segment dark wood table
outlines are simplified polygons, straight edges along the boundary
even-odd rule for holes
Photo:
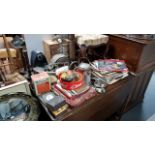
[[[89,120],[94,121],[105,120],[109,119],[112,115],[116,114],[120,117],[122,113],[122,111],[124,107],[129,94],[129,91],[131,87],[132,76],[130,74],[130,76],[124,79],[119,81],[114,84],[110,85],[106,88],[106,93],[100,94],[88,100],[84,103],[78,107],[74,108],[70,108],[62,115],[56,118],[53,117],[53,116],[44,103],[40,100],[40,102],[43,108],[48,115],[50,119],[51,120],[55,120],[60,121],[58,120],[73,121],[87,121]]]

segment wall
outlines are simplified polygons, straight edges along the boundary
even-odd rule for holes
[[[43,40],[46,39],[51,39],[52,37],[52,35],[50,34],[24,34],[25,42],[26,40],[26,46],[28,51],[28,55],[30,59],[31,53],[32,50],[37,50],[43,52]]]

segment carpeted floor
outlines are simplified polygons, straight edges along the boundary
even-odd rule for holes
[[[146,92],[145,96],[144,101],[143,103],[138,105],[131,110],[125,114],[123,116],[121,120],[124,121],[144,121],[148,119],[154,114],[155,114],[155,71],[154,73],[149,84],[147,89]]]

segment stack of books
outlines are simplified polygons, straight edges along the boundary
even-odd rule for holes
[[[39,98],[42,102],[44,104],[47,106],[48,110],[52,113],[54,117],[59,117],[57,116],[62,115],[66,110],[67,112],[68,107],[68,103],[67,105],[65,101],[63,98],[64,97],[59,96],[52,92],[47,92],[49,93],[46,93],[42,95],[39,96]]]
[[[95,60],[91,65],[93,72],[92,70],[92,74],[94,77],[102,79],[106,84],[112,84],[118,81],[119,80],[124,78],[128,76],[128,68],[127,68],[125,63],[124,60],[114,59],[106,59],[104,60]]]
[[[80,105],[86,101],[87,100],[95,96],[96,95],[96,91],[93,87],[86,85],[84,85],[78,88],[79,89],[69,90],[63,89],[59,83],[58,83],[54,85],[53,88],[54,92],[63,97],[64,97],[65,101],[72,107],[75,107]]]
[[[90,86],[86,85],[84,85],[78,88],[73,90],[69,90],[63,89],[59,83],[58,83],[54,85],[54,88],[58,90],[64,95],[69,98],[74,98],[78,97],[78,96],[83,94],[89,90]]]

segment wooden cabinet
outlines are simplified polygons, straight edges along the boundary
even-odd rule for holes
[[[142,102],[144,97],[145,93],[147,87],[153,72],[155,68],[155,41],[141,40],[130,38],[125,37],[127,36],[119,35],[110,35],[110,47],[109,56],[113,58],[123,59],[125,60],[130,71],[133,74],[132,89],[126,105],[125,111],[127,111],[137,104]]]

